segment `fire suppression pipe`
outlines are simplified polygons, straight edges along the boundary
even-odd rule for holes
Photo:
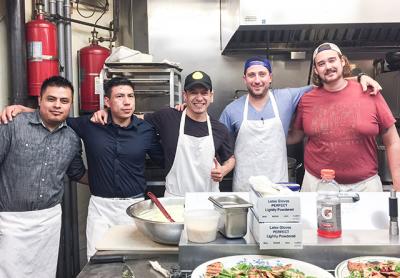
[[[65,44],[64,27],[64,23],[62,20],[58,20],[57,23],[58,44],[58,55],[60,70],[60,75],[64,77],[65,77],[65,69],[64,71],[65,65]],[[61,0],[56,0],[56,11],[57,15],[62,16],[64,16],[63,2],[65,1]]]
[[[25,0],[7,0],[6,5],[7,11],[9,44],[10,62],[11,93],[11,103],[16,104],[26,104],[28,98],[27,91],[27,82],[26,84],[27,77],[26,73],[27,69],[26,51],[25,28]]]

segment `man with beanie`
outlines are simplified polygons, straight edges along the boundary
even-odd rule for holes
[[[270,89],[270,85],[272,81],[272,68],[269,60],[258,57],[254,57],[247,60],[244,66],[244,74],[243,78],[249,93],[231,103],[225,108],[220,117],[220,121],[226,125],[231,133],[236,135],[235,152],[236,166],[234,171],[233,184],[233,191],[248,191],[250,186],[249,181],[249,176],[264,175],[274,182],[283,182],[288,181],[288,177],[286,147],[286,137],[290,124],[292,115],[295,111],[298,102],[303,94],[311,89],[311,86],[291,89]]]
[[[250,187],[249,176],[265,175],[273,182],[288,182],[286,140],[292,117],[302,96],[313,88],[312,86],[297,88],[271,89],[272,75],[271,63],[268,59],[259,57],[252,57],[245,62],[243,79],[249,93],[234,101],[225,108],[220,117],[220,121],[226,125],[228,129],[236,138],[234,155],[236,160],[233,181],[233,191],[248,191]],[[363,76],[363,86],[372,85],[376,88],[380,89],[379,85],[369,77]]]
[[[323,43],[315,49],[313,56],[313,82],[318,87],[303,96],[299,104],[293,130],[289,133],[288,142],[296,142],[302,139],[304,135],[308,136],[305,146],[304,158],[306,171],[304,177],[302,191],[315,191],[320,178],[320,170],[324,168],[335,169],[335,179],[340,185],[340,191],[382,191],[382,185],[378,174],[376,136],[381,136],[387,152],[389,167],[393,180],[393,186],[395,190],[400,191],[400,140],[395,125],[395,119],[381,94],[371,97],[364,93],[359,83],[344,78],[350,75],[349,63],[337,45],[330,43]]]

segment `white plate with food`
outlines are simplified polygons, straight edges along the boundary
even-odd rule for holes
[[[381,277],[400,277],[400,258],[393,257],[377,256],[365,256],[361,257],[357,257],[346,260],[342,262],[336,267],[335,272],[335,278],[348,278]]]
[[[256,274],[264,274],[265,276],[257,276],[258,277],[278,277],[319,278],[334,278],[331,274],[323,269],[314,265],[304,262],[292,259],[258,255],[240,255],[236,256],[223,257],[208,261],[200,265],[193,271],[191,276],[192,278],[231,277],[257,277],[249,275]],[[268,273],[272,276],[266,276]],[[240,274],[243,276],[235,276]]]

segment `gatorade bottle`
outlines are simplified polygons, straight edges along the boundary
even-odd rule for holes
[[[331,238],[337,238],[341,236],[341,207],[339,195],[339,186],[334,179],[335,177],[335,171],[330,169],[321,169],[321,180],[318,184],[317,191],[317,211],[318,231],[318,235],[322,237]]]

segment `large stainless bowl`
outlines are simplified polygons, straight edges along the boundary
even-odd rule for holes
[[[152,209],[158,209],[155,205],[151,200],[145,200],[134,204],[128,207],[126,211],[128,215],[132,217],[135,221],[136,225],[141,232],[152,239],[153,241],[165,244],[173,245],[177,245],[180,239],[181,233],[184,227],[184,222],[161,222],[148,220],[138,217],[142,212]],[[184,198],[159,198],[160,202],[165,206],[172,205],[180,205],[184,206]]]

